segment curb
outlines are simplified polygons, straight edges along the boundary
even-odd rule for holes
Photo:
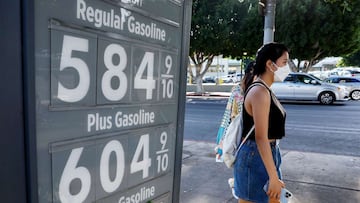
[[[230,92],[206,92],[202,93],[194,92],[188,92],[187,91],[186,96],[193,97],[221,97],[226,98],[230,96]]]

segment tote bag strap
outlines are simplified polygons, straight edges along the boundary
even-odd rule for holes
[[[249,131],[246,136],[242,141],[236,151],[236,155],[240,149],[246,141],[254,129],[255,126],[253,125],[251,129]]]

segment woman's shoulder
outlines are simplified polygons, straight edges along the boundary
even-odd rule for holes
[[[247,98],[254,98],[256,100],[270,101],[270,96],[269,91],[266,86],[263,85],[262,86],[261,83],[254,85],[248,89],[247,94]]]

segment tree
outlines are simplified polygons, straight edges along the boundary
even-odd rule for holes
[[[343,13],[343,8],[338,6],[338,2],[332,3],[326,3],[325,1],[311,0],[289,1],[282,1],[277,5],[276,26],[276,30],[275,39],[284,43],[291,49],[291,55],[297,58],[299,62],[303,60],[310,61],[304,71],[307,72],[310,67],[319,60],[327,56],[337,56],[346,55],[352,53],[359,48],[360,38],[360,27],[358,26],[360,22],[359,1],[351,3],[352,8],[351,12]]]
[[[299,70],[300,61],[308,61],[304,71],[307,72],[310,67],[318,61],[327,56],[345,56],[353,53],[360,49],[360,1],[356,0],[283,0],[277,2],[275,22],[276,24],[275,41],[285,43],[290,49],[290,53],[291,57],[299,61],[297,66]],[[196,67],[195,76],[190,69],[188,73],[197,79],[197,92],[203,92],[202,85],[202,78],[210,66],[215,56],[222,54],[226,57],[240,58],[245,51],[248,56],[254,56],[258,47],[262,46],[264,18],[258,15],[258,0],[226,0],[222,1],[214,0],[193,0],[192,21],[190,37],[190,57]]]
[[[250,0],[240,2],[237,0],[226,0],[222,1],[214,0],[194,0],[192,10],[192,21],[190,37],[190,58],[195,66],[195,76],[191,69],[188,71],[191,77],[196,79],[197,87],[197,92],[203,92],[202,83],[202,78],[210,66],[215,56],[222,54],[225,58],[229,56],[236,58],[240,58],[245,51],[249,54],[254,53],[254,48],[247,50],[247,41],[243,39],[241,32],[249,27],[244,19],[247,17],[249,12],[255,9],[249,9],[255,2]]]

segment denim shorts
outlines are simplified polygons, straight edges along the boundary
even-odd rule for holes
[[[269,177],[257,148],[256,142],[253,140],[247,140],[238,152],[234,166],[234,185],[235,195],[241,199],[253,202],[260,203],[268,203],[268,197],[263,188],[267,181],[268,181]],[[275,143],[270,143],[272,154],[279,178],[282,179],[280,167],[281,162],[281,158],[279,145]]]

